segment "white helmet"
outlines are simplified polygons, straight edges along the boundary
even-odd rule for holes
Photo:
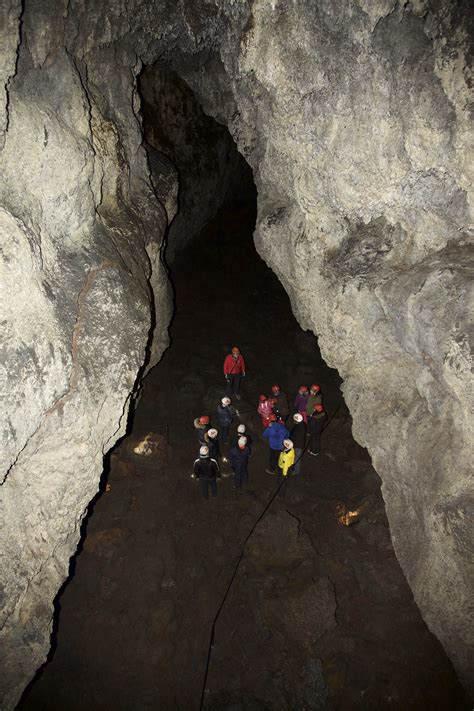
[[[226,397],[223,397],[221,400],[222,405],[227,406],[231,404],[231,402],[230,398]]]
[[[293,448],[293,443],[291,440],[287,439],[283,440],[283,442],[285,449],[289,449],[288,450]]]
[[[294,421],[298,423],[302,422],[303,420],[303,416],[299,413],[295,413],[293,416]]]
[[[246,429],[246,426],[243,424],[239,424],[237,428],[237,432],[240,434],[241,434],[245,433]]]
[[[213,439],[217,437],[218,433],[218,430],[214,428],[212,428],[208,430],[207,435]]]
[[[200,456],[205,457],[209,455],[209,449],[207,446],[203,445],[202,447],[201,445],[199,452]]]
[[[238,440],[238,446],[242,448],[246,446],[247,442],[247,438],[245,437],[240,437]]]

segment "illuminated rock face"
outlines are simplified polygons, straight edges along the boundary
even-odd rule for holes
[[[344,377],[344,394],[354,419],[354,436],[368,449],[381,478],[395,549],[425,620],[444,645],[464,682],[472,687],[473,492],[470,474],[472,429],[469,413],[468,285],[470,277],[466,246],[472,233],[472,132],[468,111],[469,3],[404,3],[392,0],[322,3],[257,2],[249,3],[186,2],[178,15],[174,4],[139,2],[125,10],[114,3],[77,2],[28,6],[12,0],[2,10],[6,31],[0,61],[3,88],[0,110],[1,145],[2,311],[2,484],[2,707],[10,708],[48,652],[53,602],[78,541],[81,518],[98,485],[104,454],[124,431],[129,400],[138,375],[159,357],[167,343],[170,297],[160,254],[163,235],[176,210],[176,175],[165,159],[144,151],[137,80],[143,68],[163,59],[190,85],[206,111],[227,126],[253,170],[258,191],[257,249],[285,285],[300,325],[317,333],[324,358]]]

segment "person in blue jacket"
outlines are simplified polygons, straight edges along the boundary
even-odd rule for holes
[[[284,423],[280,421],[277,421],[276,415],[271,415],[269,425],[263,432],[263,437],[269,442],[269,466],[265,471],[269,474],[275,475],[278,463],[280,453],[284,448],[282,441],[289,438],[289,432]]]

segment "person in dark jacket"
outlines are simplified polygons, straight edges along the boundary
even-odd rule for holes
[[[240,400],[240,396],[239,392],[240,388],[241,380],[245,375],[245,362],[240,350],[237,346],[231,348],[231,353],[226,356],[223,366],[224,375],[227,383],[226,391],[228,396],[234,394],[237,399]]]
[[[250,433],[247,428],[245,424],[239,424],[237,428],[236,432],[231,438],[230,442],[230,446],[233,447],[238,446],[238,441],[241,437],[245,437],[247,441],[247,446],[251,455],[252,447],[252,438]]]
[[[315,404],[313,413],[309,419],[308,423],[308,427],[311,437],[309,447],[309,454],[315,456],[319,455],[320,451],[320,441],[322,430],[323,430],[327,420],[327,415],[322,404]]]
[[[227,397],[223,397],[220,404],[217,407],[217,418],[219,426],[219,429],[223,443],[227,443],[229,436],[229,430],[232,423],[238,413],[231,405],[231,400]]]
[[[231,447],[229,454],[230,463],[234,471],[234,488],[241,489],[243,485],[246,485],[248,478],[248,463],[250,455],[250,451],[247,445],[247,441],[246,437],[240,437],[237,446]]]
[[[198,435],[199,443],[201,446],[207,444],[206,439],[206,434],[210,428],[210,421],[208,416],[203,416],[194,419],[194,427],[196,428]]]
[[[293,442],[295,454],[295,461],[291,471],[290,470],[290,475],[295,475],[299,474],[301,465],[301,456],[306,444],[307,427],[302,415],[296,412],[293,416],[293,426],[290,432],[290,438]]]
[[[277,416],[271,414],[269,426],[263,431],[263,438],[267,440],[269,444],[269,463],[268,467],[265,471],[269,474],[275,475],[278,463],[279,455],[283,448],[283,440],[289,438],[289,432],[285,425],[281,422],[277,421]]]
[[[286,394],[282,392],[280,386],[276,384],[272,386],[272,397],[276,402],[274,407],[274,411],[278,418],[285,422],[289,414],[289,409],[288,400]]]
[[[210,428],[207,432],[205,436],[206,444],[209,450],[209,455],[211,459],[215,459],[219,464],[220,452],[220,447],[218,435],[218,430],[214,428]]]
[[[199,458],[195,460],[194,464],[192,477],[198,479],[200,482],[202,495],[206,499],[208,499],[208,490],[210,486],[212,497],[217,496],[217,479],[220,478],[220,471],[216,460],[209,457],[209,448],[206,446],[201,446],[199,454]]]
[[[307,400],[306,409],[307,416],[310,418],[314,411],[314,406],[317,404],[323,404],[323,397],[320,386],[317,384],[313,384],[310,388],[309,395]]]

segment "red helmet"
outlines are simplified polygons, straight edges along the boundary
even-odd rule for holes
[[[272,393],[279,393],[281,388],[280,387],[278,384],[274,384],[271,389],[272,391]]]
[[[302,385],[301,387],[300,385],[299,392],[303,393],[304,392],[308,392],[308,389],[306,385]]]
[[[266,395],[263,394],[259,396],[259,401],[262,402],[267,400],[267,399]]]
[[[270,422],[276,422],[277,420],[277,416],[275,414],[271,414],[268,419],[269,419]]]
[[[321,389],[319,385],[317,384],[312,384],[310,390],[316,392],[320,392]]]
[[[324,411],[324,408],[322,404],[316,404],[314,407],[314,411],[320,413]]]
[[[208,416],[203,416],[199,417],[199,424],[204,425],[209,424],[210,419],[209,418]]]

